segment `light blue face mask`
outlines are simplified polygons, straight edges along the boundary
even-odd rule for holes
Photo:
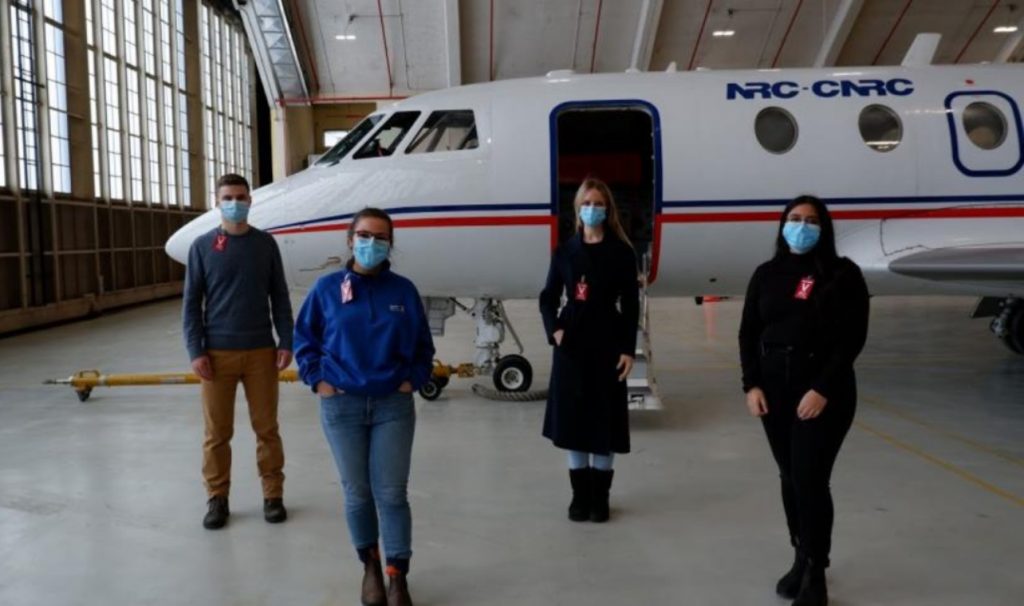
[[[818,242],[820,237],[821,229],[820,225],[810,224],[811,223],[789,221],[783,226],[782,234],[793,253],[798,254],[805,254],[814,248]]]
[[[354,258],[359,265],[364,268],[370,270],[374,269],[387,259],[391,248],[387,242],[379,241],[374,238],[365,238],[355,237],[353,247]]]
[[[220,209],[223,220],[233,223],[241,223],[246,222],[250,207],[248,203],[242,202],[235,200],[222,200],[220,203]]]
[[[585,205],[580,207],[580,219],[585,226],[590,227],[595,227],[603,224],[607,216],[607,212],[605,207],[590,205]]]

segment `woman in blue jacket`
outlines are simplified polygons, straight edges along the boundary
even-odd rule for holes
[[[391,271],[388,257],[395,240],[392,219],[383,211],[367,207],[353,217],[348,233],[348,245],[354,254],[346,269],[321,277],[307,296],[297,319],[294,340],[295,356],[302,380],[321,397],[321,423],[340,475],[345,499],[346,517],[353,544],[364,567],[361,602],[365,605],[411,605],[406,579],[411,555],[411,517],[407,494],[415,420],[413,393],[430,379],[435,351],[422,301],[413,283]],[[378,545],[379,533],[382,537],[390,585],[385,592]]]

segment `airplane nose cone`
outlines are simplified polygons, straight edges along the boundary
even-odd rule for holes
[[[186,264],[190,245],[193,239],[184,233],[189,230],[186,225],[176,231],[165,243],[165,251],[171,258],[180,263]]]

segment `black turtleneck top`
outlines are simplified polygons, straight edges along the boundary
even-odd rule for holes
[[[813,354],[817,361],[817,376],[810,387],[830,399],[843,384],[853,377],[853,364],[866,342],[869,311],[869,297],[866,284],[858,265],[844,257],[822,268],[811,255],[786,254],[761,265],[752,276],[746,296],[739,335],[744,392],[761,385],[761,363],[762,347],[789,347],[804,354]]]

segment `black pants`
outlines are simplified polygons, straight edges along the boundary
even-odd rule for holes
[[[832,469],[844,439],[852,424],[856,401],[855,382],[851,371],[847,387],[830,399],[819,417],[802,422],[796,415],[797,406],[809,389],[815,370],[814,361],[798,355],[780,352],[766,354],[762,359],[763,388],[769,413],[761,418],[772,452],[780,472],[782,498],[792,544],[816,562],[828,567],[834,514],[830,485]]]

